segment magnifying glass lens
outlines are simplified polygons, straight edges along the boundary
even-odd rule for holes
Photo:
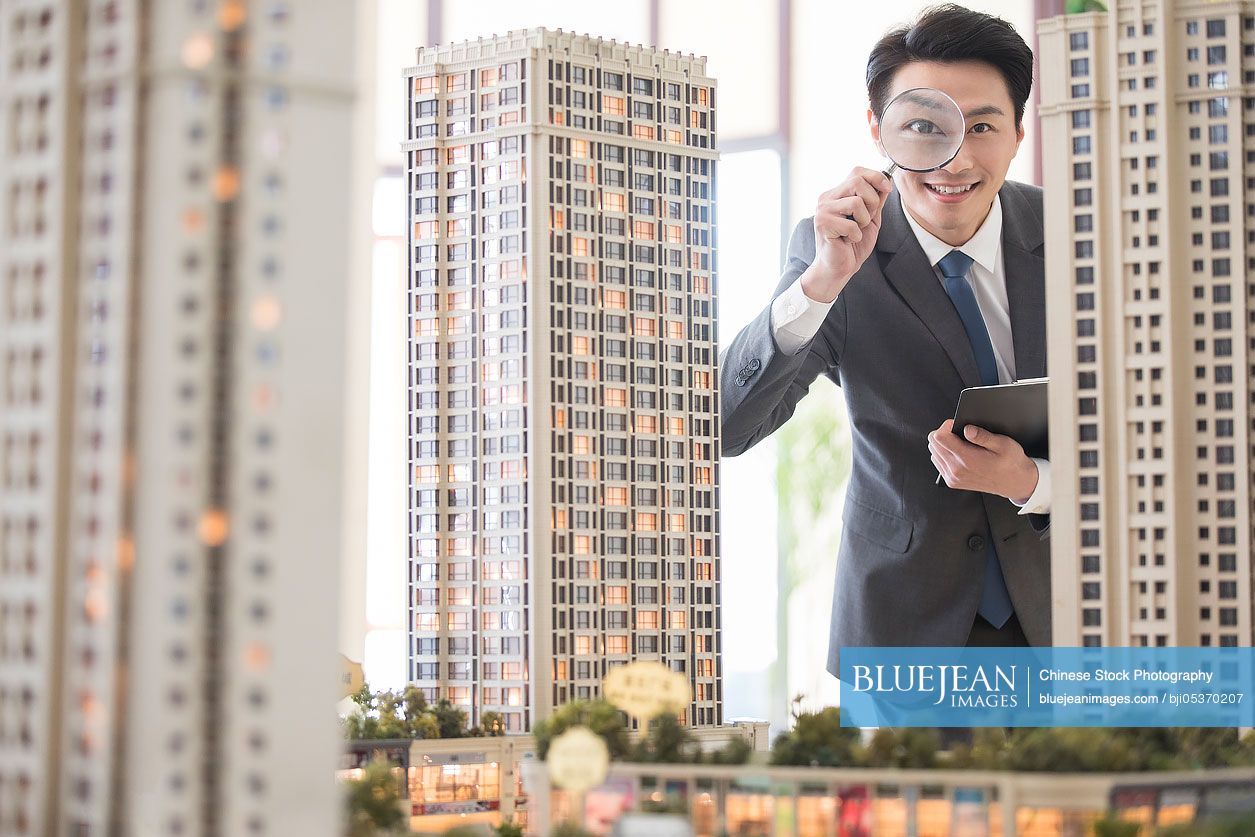
[[[946,93],[930,88],[915,88],[900,93],[887,106],[880,121],[880,140],[886,154],[898,167],[915,172],[933,171],[948,164],[957,154],[965,136],[965,121],[959,106]]]

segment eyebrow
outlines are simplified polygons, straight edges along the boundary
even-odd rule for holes
[[[906,95],[906,100],[919,105],[939,110],[944,108],[940,101],[930,96],[915,92],[911,92]],[[986,104],[968,111],[965,115],[965,119],[988,115],[1004,115],[1002,109],[993,104]]]
[[[944,109],[944,105],[942,105],[941,101],[932,96],[917,92],[909,92],[905,97],[906,101],[928,108],[940,110]]]
[[[972,109],[966,113],[965,118],[969,119],[980,116],[989,115],[1004,115],[1004,112],[997,106],[992,104],[988,104]]]

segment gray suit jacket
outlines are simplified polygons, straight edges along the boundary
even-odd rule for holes
[[[964,645],[975,617],[986,558],[986,537],[991,533],[1018,619],[1031,645],[1049,645],[1051,633],[1048,515],[1023,515],[1005,498],[938,485],[925,436],[953,414],[961,389],[980,385],[979,371],[964,326],[908,224],[895,189],[886,202],[876,248],[839,296],[814,339],[795,356],[782,352],[774,341],[770,305],[737,335],[721,356],[722,453],[732,457],[746,450],[786,422],[817,376],[823,373],[843,389],[852,428],[853,464],[845,506],[831,620],[828,669],[836,675],[841,646]],[[1046,375],[1042,196],[1038,187],[1006,181],[1002,189],[1004,262],[1017,377],[1032,378]],[[795,228],[776,296],[789,287],[815,258],[813,220],[807,217]]]

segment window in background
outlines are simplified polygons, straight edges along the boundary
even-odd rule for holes
[[[406,679],[405,619],[406,537],[406,470],[405,390],[395,382],[405,381],[405,345],[401,337],[405,332],[405,196],[403,179],[404,157],[400,147],[404,134],[404,82],[400,68],[414,64],[416,47],[427,42],[428,3],[421,0],[376,0],[374,78],[369,90],[374,126],[373,159],[365,165],[375,179],[372,210],[373,233],[370,348],[370,385],[366,551],[364,572],[366,577],[365,678],[375,690],[401,687]]]
[[[779,87],[782,70],[778,42],[780,4],[771,0],[663,0],[659,5],[659,45],[673,50],[707,56],[707,70],[718,82],[716,103],[720,146],[738,145],[744,140],[759,140],[758,145],[774,144],[779,132]]]
[[[770,440],[737,457],[723,459],[721,467],[722,591],[725,613],[752,612],[760,615],[754,620],[723,619],[725,717],[756,717],[783,723],[789,705],[781,682],[773,694],[768,672],[778,656],[775,613],[779,607],[776,564],[762,559],[777,553],[777,508],[773,494],[762,487],[775,485],[776,447]],[[780,274],[781,155],[773,150],[755,150],[723,155],[718,168],[718,320],[722,344],[726,344],[769,303]]]

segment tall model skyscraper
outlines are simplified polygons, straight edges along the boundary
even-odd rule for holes
[[[348,159],[352,94],[352,5],[333,0],[288,3],[11,0],[0,5],[0,575],[0,835],[331,835],[336,829],[336,626],[345,277],[348,272]]]
[[[1055,489],[1052,534],[1054,642],[1060,645],[1251,645],[1252,641],[1252,406],[1255,387],[1255,115],[1255,3],[1157,2],[1112,3],[1114,11],[1058,17],[1039,24],[1045,195],[1052,465]]]
[[[407,69],[409,233],[410,675],[431,700],[449,698],[478,722],[485,711],[500,712],[507,731],[525,731],[565,701],[595,696],[607,668],[638,659],[658,660],[689,677],[695,695],[686,720],[695,726],[721,724],[718,491],[719,408],[714,293],[715,100],[704,59],[537,28],[418,52],[417,66]]]

